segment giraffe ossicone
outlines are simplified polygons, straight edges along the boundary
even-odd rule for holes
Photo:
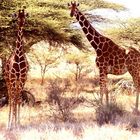
[[[96,63],[99,69],[100,81],[100,87],[101,103],[103,99],[103,94],[107,95],[106,96],[106,104],[110,103],[109,102],[108,92],[107,85],[107,75],[109,74],[120,75],[125,73],[128,71],[131,75],[133,79],[134,84],[136,88],[137,93],[136,97],[136,101],[135,110],[138,111],[138,107],[139,101],[138,103],[139,98],[140,86],[140,52],[133,48],[130,48],[128,53],[125,52],[127,51],[123,48],[122,48],[112,41],[112,40],[105,36],[100,34],[89,22],[86,18],[79,10],[77,7],[77,6],[76,2],[71,2],[71,4],[69,4],[69,8],[71,9],[70,16],[75,16],[82,28],[82,29],[91,45],[95,49],[97,57],[96,58]]]

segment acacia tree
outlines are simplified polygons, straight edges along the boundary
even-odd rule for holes
[[[68,64],[69,64],[74,64],[74,68],[73,65],[70,66],[70,69],[73,74],[74,72],[75,77],[75,81],[79,81],[81,79],[82,73],[83,72],[85,71],[85,73],[87,72],[89,63],[89,54],[87,53],[76,51],[78,52],[74,51],[73,53],[70,53],[66,55],[66,57]]]
[[[19,9],[24,8],[27,13],[28,11],[29,17],[26,21],[24,31],[24,38],[25,42],[24,45],[24,49],[28,52],[30,51],[30,47],[34,44],[43,40],[47,41],[51,46],[61,46],[61,44],[66,44],[70,42],[76,46],[82,46],[82,43],[81,38],[77,33],[72,31],[69,26],[70,20],[70,16],[66,13],[67,7],[64,6],[64,2],[61,3],[57,1],[52,1],[50,0],[45,2],[45,1],[28,0],[20,1],[16,0],[8,1],[10,0],[5,0],[0,2],[0,10],[1,8],[0,17],[0,57],[3,56],[10,54],[11,51],[9,46],[13,46],[12,47],[13,50],[16,45],[17,29],[17,25],[15,20],[12,19],[11,15],[19,10]],[[4,54],[6,55],[1,55]]]
[[[108,30],[108,32],[116,41],[121,42],[122,45],[128,46],[128,44],[130,44],[131,48],[133,44],[138,45],[140,41],[140,28],[139,24],[140,22],[140,18],[133,18],[131,19],[130,19],[124,22],[121,22],[121,24],[120,28],[114,29],[112,29]],[[127,41],[127,45],[124,41],[124,40]]]
[[[38,66],[40,67],[41,81],[41,85],[45,84],[44,83],[45,78],[46,74],[47,71],[51,68],[57,67],[56,66],[58,63],[59,59],[61,55],[62,49],[60,48],[54,48],[48,44],[46,44],[46,43],[42,41],[43,42],[40,42],[35,45],[30,49],[30,53],[28,54],[29,58],[29,62],[30,61],[32,62],[32,66]]]

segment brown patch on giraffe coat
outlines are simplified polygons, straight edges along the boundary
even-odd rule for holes
[[[25,78],[24,78],[22,78],[20,79],[23,84],[26,80]]]
[[[99,38],[95,36],[94,39],[94,41],[97,43],[95,44],[99,44]]]
[[[23,54],[22,50],[19,54],[19,56],[22,56]]]
[[[106,66],[109,64],[106,62],[103,64]]]
[[[97,46],[93,40],[91,43],[91,44],[96,51],[97,47]]]
[[[108,41],[109,46],[114,46],[115,43],[111,40]]]
[[[110,54],[109,57],[110,59],[114,59],[114,58],[113,54]]]
[[[16,54],[19,54],[19,50],[16,50]]]
[[[11,73],[10,75],[10,79],[15,78],[15,74]]]
[[[100,62],[96,61],[96,64],[99,68],[99,63]]]
[[[102,37],[98,38],[100,39],[100,42],[105,42],[105,37],[100,36]]]
[[[119,58],[119,64],[123,64],[125,61],[125,59],[121,58]]]
[[[98,58],[99,63],[100,62],[104,62],[104,57],[102,56]]]
[[[80,15],[80,20],[83,21],[84,21],[85,17],[82,15],[81,17]]]
[[[97,51],[97,56],[101,56],[102,55],[102,51],[100,49],[97,49],[96,53]]]
[[[25,78],[23,77],[26,77],[26,73],[22,73],[21,76],[21,77]]]
[[[99,65],[99,67],[104,67],[104,64],[100,62]]]
[[[109,52],[105,51],[104,53],[103,51],[103,56],[105,57],[109,57]]]
[[[88,33],[87,38],[90,42],[93,38],[94,37],[90,34],[89,35]]]
[[[92,28],[91,27],[90,25],[89,29],[88,29],[90,34],[93,35],[94,33]]]
[[[98,45],[101,50],[103,49],[103,43],[99,43],[99,45]]]
[[[88,32],[87,28],[84,27],[82,28],[85,34],[89,33]]]
[[[12,83],[13,85],[14,88],[16,84],[15,83],[15,82]]]
[[[19,79],[20,75],[20,73],[18,72],[16,72],[16,78]]]
[[[19,49],[20,53],[22,50],[23,44],[22,46],[22,43]]]
[[[15,62],[19,63],[18,62],[20,61],[19,56],[15,55]]]
[[[76,19],[79,21],[79,15],[77,13]]]
[[[107,51],[107,47],[106,44],[103,44],[102,49],[103,52],[106,52]]]
[[[95,33],[94,35],[97,37],[99,36],[99,33],[95,30],[94,34]]]
[[[133,60],[136,64],[138,61],[138,59],[134,58]]]
[[[26,67],[26,64],[24,60],[23,63],[22,61],[19,65],[21,70],[22,69]]]
[[[79,21],[79,23],[83,28],[83,24],[82,21]]]
[[[12,78],[11,80],[10,78],[10,82],[12,82],[12,83],[16,80]]]
[[[108,47],[108,52],[110,52],[110,54],[113,50],[113,48],[112,47]]]
[[[21,57],[20,58],[20,62],[25,60],[24,56],[23,56]]]
[[[109,57],[105,57],[105,61],[109,62]]]
[[[114,49],[112,53],[115,57],[117,54],[116,49],[115,51]]]
[[[89,25],[89,23],[86,19],[84,22],[85,27],[88,27]]]
[[[19,65],[16,63],[13,64],[13,70],[14,68],[16,72],[19,72],[20,70]]]
[[[24,68],[21,70],[21,73],[25,73],[27,70],[28,69]]]
[[[114,64],[114,63],[113,59],[111,59],[110,58],[109,63],[112,67]]]
[[[11,72],[14,73],[15,73],[15,69],[12,68]]]

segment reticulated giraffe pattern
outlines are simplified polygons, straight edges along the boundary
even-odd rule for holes
[[[18,14],[16,14],[14,15],[18,22],[18,28],[16,44],[15,50],[14,50],[9,58],[6,62],[4,69],[4,76],[6,83],[8,91],[9,105],[9,117],[8,128],[10,129],[18,126],[20,122],[20,111],[21,95],[21,91],[22,91],[25,84],[25,82],[27,78],[28,66],[29,68],[28,64],[23,47],[23,26],[24,28],[26,14],[25,14],[24,10],[19,10]]]
[[[103,94],[107,95],[106,96],[106,104],[110,103],[109,102],[108,92],[107,85],[107,75],[109,74],[120,75],[125,73],[128,71],[131,75],[133,79],[137,94],[136,99],[136,106],[135,111],[138,111],[138,105],[140,86],[140,52],[133,48],[130,48],[128,53],[127,54],[125,49],[120,47],[110,39],[109,38],[102,35],[92,26],[86,18],[79,10],[77,7],[80,5],[75,2],[71,2],[71,4],[68,4],[71,10],[70,16],[72,17],[75,16],[82,28],[82,29],[86,36],[88,40],[92,46],[95,50],[97,55],[96,59],[96,63],[99,69],[100,79],[100,88],[101,102],[103,98]]]

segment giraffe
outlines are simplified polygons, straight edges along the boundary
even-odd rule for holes
[[[20,102],[21,96],[21,91],[22,91],[25,84],[25,82],[27,78],[27,74],[29,67],[25,53],[23,47],[23,29],[25,22],[25,18],[27,14],[24,11],[24,9],[18,11],[18,14],[14,14],[15,18],[17,19],[18,27],[16,45],[15,50],[12,52],[9,58],[6,62],[4,68],[4,79],[5,79],[8,91],[9,105],[9,114],[8,129],[10,129],[18,127],[20,122],[20,106],[21,100]]]
[[[133,48],[131,48],[129,49],[129,53],[126,53],[126,49],[122,48],[113,42],[112,40],[105,36],[99,33],[89,22],[86,18],[79,10],[77,7],[80,5],[75,2],[71,2],[71,4],[68,3],[68,5],[71,11],[70,14],[71,17],[75,16],[82,28],[82,29],[86,36],[88,40],[92,46],[95,50],[97,56],[96,57],[96,64],[99,70],[100,82],[100,89],[101,103],[103,99],[103,94],[105,94],[106,98],[106,103],[108,106],[109,101],[107,85],[107,76],[108,74],[121,75],[127,72],[128,71],[131,75],[133,79],[135,87],[137,92],[136,99],[135,111],[137,112],[138,110],[138,105],[140,86],[140,52]]]

